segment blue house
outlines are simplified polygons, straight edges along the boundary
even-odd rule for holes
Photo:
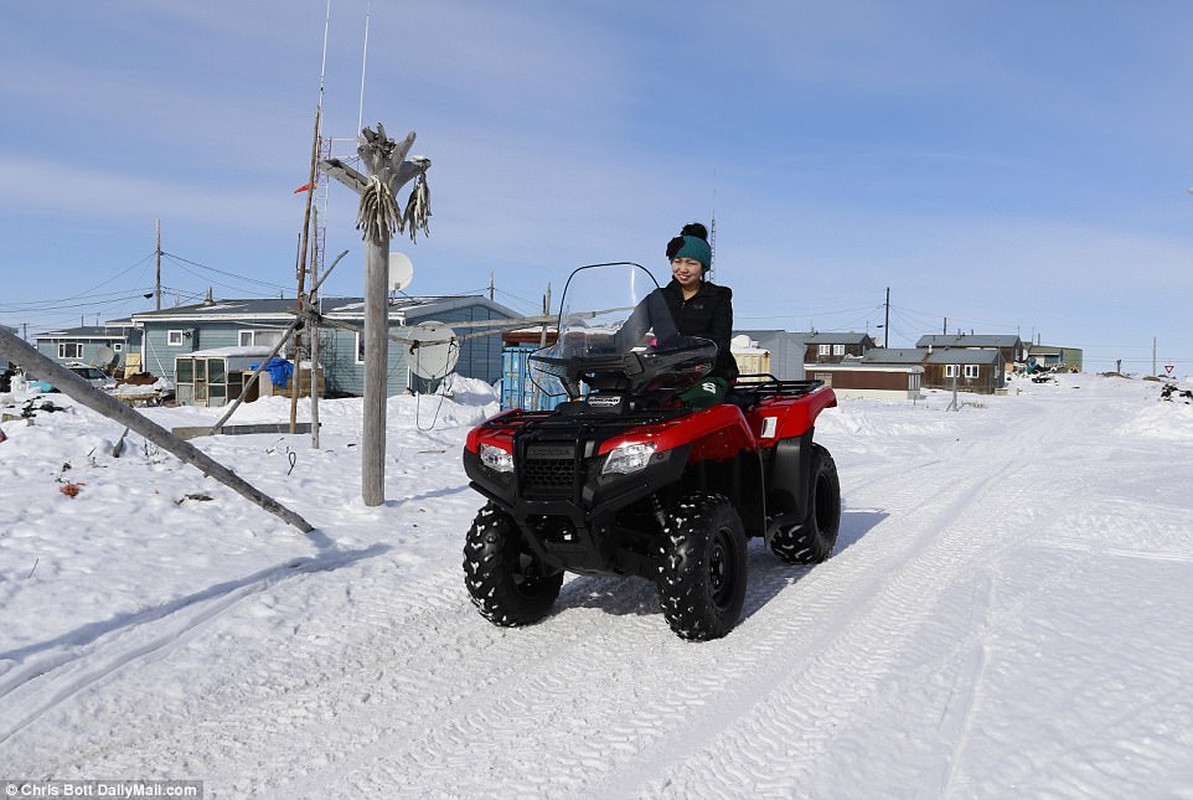
[[[132,322],[140,333],[140,359],[143,369],[176,384],[175,364],[177,358],[199,355],[225,358],[240,352],[268,353],[284,336],[293,320],[296,302],[293,298],[209,300],[198,304],[132,314]],[[467,296],[401,297],[391,299],[388,313],[391,337],[388,355],[388,393],[392,395],[435,388],[412,371],[417,354],[399,341],[411,335],[415,326],[432,322],[451,328],[455,335],[452,345],[456,374],[494,384],[501,378],[502,360],[501,322],[520,319],[514,311],[476,294]],[[323,393],[331,397],[364,395],[363,298],[320,298],[320,313],[331,323],[342,323],[347,327],[319,326],[318,359],[322,369]],[[294,359],[291,342],[280,352],[283,358]],[[304,339],[309,342],[310,332],[303,330]]]

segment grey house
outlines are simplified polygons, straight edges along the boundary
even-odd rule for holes
[[[807,333],[795,333],[782,330],[733,330],[734,335],[744,335],[757,342],[758,347],[770,352],[770,373],[780,380],[802,380],[805,376],[804,358],[805,354]]]
[[[1011,372],[1015,364],[1025,362],[1028,355],[1028,346],[1016,335],[956,334],[958,335],[924,335],[917,342],[915,347],[928,349],[945,348],[955,348],[981,350],[996,350],[1001,354],[1005,372]]]
[[[280,341],[292,320],[296,302],[293,298],[221,300],[134,314],[132,320],[142,334],[140,357],[146,371],[175,382],[175,359],[192,353],[244,348],[270,349]],[[455,334],[455,374],[494,383],[501,378],[501,350],[500,321],[518,319],[514,311],[478,295],[474,296],[404,297],[390,300],[388,316],[392,334],[401,337],[421,323],[436,322],[451,327]],[[362,333],[330,326],[319,328],[319,361],[323,369],[323,390],[329,396],[362,396],[364,373]],[[412,350],[391,339],[388,356],[389,395],[427,389],[425,381],[411,372]],[[362,298],[322,298],[319,302],[321,313],[328,319],[363,328],[364,303]],[[280,355],[292,359],[293,353],[289,343]]]

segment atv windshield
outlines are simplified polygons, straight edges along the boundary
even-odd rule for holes
[[[630,263],[588,265],[574,271],[567,282],[561,303],[556,342],[530,356],[531,379],[545,394],[576,399],[584,391],[642,396],[654,393],[671,393],[688,388],[712,368],[717,346],[709,339],[680,335],[657,282],[645,267]]]

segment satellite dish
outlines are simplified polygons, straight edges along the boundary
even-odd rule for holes
[[[104,345],[99,348],[96,353],[96,358],[99,363],[105,365],[112,365],[117,359],[117,355],[111,347]]]
[[[415,326],[407,338],[408,342],[406,356],[407,363],[414,374],[425,379],[432,380],[443,378],[454,370],[459,354],[459,344],[451,327],[439,322],[424,322]]]
[[[390,291],[400,291],[410,285],[413,277],[413,264],[408,256],[400,252],[391,252],[389,256],[388,271],[388,284]]]

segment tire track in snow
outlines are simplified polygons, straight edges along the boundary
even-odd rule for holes
[[[824,730],[848,705],[875,703],[879,685],[886,679],[887,665],[903,653],[921,615],[907,616],[903,610],[936,602],[948,585],[963,579],[985,549],[1005,547],[1009,542],[984,532],[1013,482],[1016,496],[1027,492],[1027,485],[1008,476],[1018,466],[1016,460],[1005,458],[984,475],[961,472],[947,480],[939,473],[929,485],[948,485],[948,490],[918,504],[914,502],[919,485],[908,487],[901,476],[892,476],[891,507],[907,510],[883,522],[884,536],[867,537],[849,556],[867,559],[866,569],[847,584],[835,581],[842,576],[825,570],[842,568],[835,560],[815,570],[798,589],[815,589],[811,605],[817,617],[827,621],[830,607],[854,609],[836,616],[845,627],[836,637],[827,632],[807,643],[797,642],[781,649],[797,666],[782,693],[770,692],[760,685],[760,710],[768,719],[762,724],[745,714],[735,728],[763,727],[763,733],[741,734],[739,746],[719,742],[728,752],[721,761],[731,763],[747,754],[773,749],[770,773],[775,771],[773,764],[789,761],[792,749],[782,744],[799,741],[800,763],[810,768],[820,755],[831,754],[831,738]],[[698,786],[704,792],[717,783],[703,762],[717,759],[717,752],[705,752],[688,759],[696,777],[688,787],[675,775],[652,784],[652,793],[669,787],[679,795]],[[778,784],[787,794],[799,788],[801,779],[784,777]],[[964,448],[936,472],[954,469],[965,459]],[[778,708],[795,709],[790,721],[775,714]],[[1005,492],[997,501],[988,499],[995,487]],[[731,783],[724,788],[726,797],[741,788]],[[1026,440],[1031,435],[1025,432],[1011,438]],[[778,678],[787,675],[786,668],[775,671]],[[891,564],[902,565],[890,575]],[[1013,444],[1006,449],[1013,454],[1018,448]]]
[[[824,585],[841,577],[835,561],[816,569],[798,588],[816,589],[813,606],[854,607],[858,610],[835,615],[845,626],[839,637],[822,636],[786,649],[795,666],[780,688],[759,696],[759,715],[743,714],[726,734],[707,749],[691,754],[684,765],[649,784],[649,796],[681,796],[697,790],[705,795],[730,797],[749,790],[784,796],[818,796],[813,783],[818,765],[832,762],[835,718],[864,728],[868,710],[884,708],[883,686],[905,683],[901,674],[888,672],[897,658],[907,658],[912,629],[926,618],[923,609],[939,602],[948,585],[964,585],[969,572],[982,570],[986,554],[1015,545],[1031,535],[1031,525],[1009,539],[997,524],[1006,507],[1029,506],[1031,481],[1022,474],[1023,454],[1046,446],[1051,437],[1036,431],[1021,431],[1009,438],[1001,463],[983,465],[990,473],[976,478],[961,469],[967,454],[964,447],[929,478],[929,484],[951,488],[916,508],[913,491],[900,476],[871,484],[888,492],[891,508],[907,510],[890,516],[875,533],[847,552],[852,568],[864,557],[866,568],[851,581]],[[977,636],[957,648],[951,694],[941,698],[943,739],[952,738],[948,764],[955,764],[964,748],[984,665]],[[753,785],[728,780],[728,764],[757,763]],[[859,785],[859,797],[881,793],[880,787]],[[920,609],[910,619],[900,611],[909,607]],[[628,790],[638,778],[628,777],[624,786]],[[901,565],[893,574],[883,574],[893,564]],[[924,670],[940,667],[924,659]]]
[[[742,625],[765,625],[763,638],[744,649],[733,646],[733,638],[697,646],[677,642],[662,649],[679,658],[673,672],[682,679],[660,686],[652,679],[658,670],[644,669],[638,685],[625,665],[642,658],[640,641],[606,638],[596,649],[572,639],[568,651],[557,651],[516,682],[492,686],[493,692],[476,703],[463,703],[422,737],[399,748],[388,747],[392,762],[417,765],[416,773],[403,772],[403,786],[431,791],[445,787],[443,775],[488,775],[492,769],[508,781],[508,773],[526,775],[522,788],[535,794],[576,793],[606,786],[612,796],[622,796],[641,786],[657,772],[655,765],[694,751],[711,738],[708,732],[731,728],[741,708],[768,694],[799,656],[809,650],[823,649],[841,636],[817,628],[818,615],[803,610],[794,619],[767,619],[767,605]],[[488,783],[481,779],[453,786],[452,791],[499,793],[509,783]],[[590,695],[607,695],[608,687],[597,679],[606,677],[613,685],[635,687],[626,696],[595,703]],[[586,732],[579,737],[550,723],[568,715],[569,709],[585,716],[571,721]],[[565,737],[567,746],[542,747],[544,724],[554,737]],[[955,490],[956,500],[940,513],[947,520],[957,515],[953,508],[972,485]],[[532,630],[540,637],[545,628],[551,638],[558,634],[549,623]],[[821,640],[818,647],[808,647],[807,636]],[[414,775],[426,775],[430,780],[420,785]],[[573,768],[577,764],[586,766],[579,778]],[[371,763],[375,754],[361,753]],[[518,637],[530,635],[530,630],[515,633]]]
[[[63,635],[51,643],[0,653],[0,659],[11,659],[16,663],[0,676],[0,698],[8,712],[0,720],[0,745],[64,701],[143,659],[166,649],[206,622],[218,616],[245,598],[266,590],[297,570],[311,570],[311,563],[303,559],[288,565],[272,568],[240,580],[219,585],[157,607],[87,626],[83,629]],[[27,664],[23,658],[27,653],[33,656]]]
[[[865,500],[881,499],[888,518],[845,551],[811,570],[781,564],[754,541],[747,619],[724,640],[696,645],[678,641],[666,627],[649,583],[578,578],[566,583],[557,614],[538,626],[508,632],[481,620],[467,601],[457,561],[415,575],[362,573],[344,598],[344,581],[327,581],[326,607],[297,634],[250,648],[258,663],[234,658],[213,666],[202,698],[156,708],[142,730],[101,739],[90,752],[58,759],[69,770],[118,774],[141,767],[156,774],[182,763],[207,777],[212,796],[328,796],[398,787],[408,796],[721,796],[806,794],[842,739],[841,725],[859,726],[890,709],[884,690],[941,670],[938,648],[927,652],[911,677],[898,669],[923,646],[924,613],[984,563],[986,554],[1011,544],[996,522],[1003,506],[1028,497],[1017,451],[1026,448],[1026,433],[1010,437],[1005,456],[980,458],[964,446],[947,445],[945,457],[921,466],[922,480],[912,486],[904,471],[867,471]],[[940,692],[941,737],[956,742],[949,763],[955,767],[963,753],[983,664],[973,655],[982,638],[976,633],[944,651],[949,690]],[[291,661],[280,672],[259,657],[275,650]],[[233,765],[266,767],[256,778],[230,773]],[[972,606],[978,626],[987,600],[975,590]],[[294,752],[292,743],[322,742],[320,752]],[[844,472],[846,504],[860,491]],[[961,771],[941,774],[942,787],[965,777]],[[990,474],[964,470],[971,458]],[[945,487],[926,498],[924,486]],[[116,691],[96,684],[97,695]]]
[[[820,760],[831,754],[836,720],[848,720],[858,713],[856,706],[874,704],[896,658],[905,652],[922,618],[905,610],[932,604],[946,586],[971,567],[963,549],[971,531],[961,520],[975,513],[971,497],[981,496],[1011,470],[1011,463],[1004,463],[996,473],[955,484],[916,511],[919,532],[902,539],[898,526],[877,545],[868,541],[865,553],[851,551],[850,565],[832,560],[813,570],[787,602],[764,609],[756,624],[768,626],[762,642],[771,653],[768,670],[750,672],[751,684],[741,692],[757,711],[734,718],[725,732],[701,749],[684,744],[684,752],[668,752],[661,761],[680,764],[665,777],[651,780],[649,768],[631,780],[649,786],[648,795],[680,796],[698,789],[719,796],[732,796],[744,786],[725,779],[727,766],[751,752],[760,769],[754,775],[769,776],[767,791],[795,792]],[[797,625],[780,616],[793,604],[810,617],[807,624]],[[798,750],[798,760],[792,762],[793,748]],[[891,564],[901,564],[893,574]]]
[[[394,597],[378,591],[353,593],[352,624],[374,634],[330,655],[302,642],[292,643],[290,657],[308,678],[307,685],[276,688],[276,695],[262,699],[259,690],[270,686],[269,674],[247,675],[247,685],[259,689],[248,708],[243,676],[221,675],[205,705],[228,710],[196,729],[177,717],[136,743],[124,740],[93,754],[102,764],[136,766],[161,735],[176,741],[163,752],[199,764],[223,761],[271,763],[293,783],[269,781],[269,794],[308,791],[322,779],[331,787],[375,788],[393,779],[413,791],[475,793],[513,796],[528,789],[537,794],[584,794],[618,786],[632,793],[657,775],[657,760],[698,752],[722,730],[734,730],[739,710],[771,697],[793,663],[832,649],[846,634],[822,626],[826,609],[846,601],[826,571],[834,561],[811,571],[785,566],[757,547],[752,549],[751,607],[759,606],[742,627],[746,648],[730,638],[697,646],[678,641],[667,631],[649,583],[617,581],[610,592],[622,617],[585,607],[577,594],[609,583],[582,579],[566,584],[561,611],[541,626],[508,632],[491,628],[470,608],[457,569],[438,573],[421,591],[397,586]],[[322,764],[308,764],[288,751],[291,740],[307,741],[312,727],[328,728],[329,718],[336,723],[322,738],[329,743]],[[932,500],[939,519],[930,529],[956,516],[955,506],[972,486],[962,486]],[[818,709],[796,694],[805,718],[834,719],[832,705]],[[794,736],[807,723],[773,718],[766,725]],[[681,680],[658,684],[659,659],[669,660]],[[817,696],[815,661],[795,688]],[[413,703],[416,713],[387,714],[386,705]],[[819,655],[828,685],[837,681],[827,656]],[[485,662],[484,678],[473,687],[477,659]],[[757,756],[760,775],[773,771],[773,762]],[[511,775],[523,776],[519,791],[511,790]],[[738,751],[756,752],[749,736]],[[788,587],[776,597],[774,583]],[[404,616],[394,604],[413,610]]]

